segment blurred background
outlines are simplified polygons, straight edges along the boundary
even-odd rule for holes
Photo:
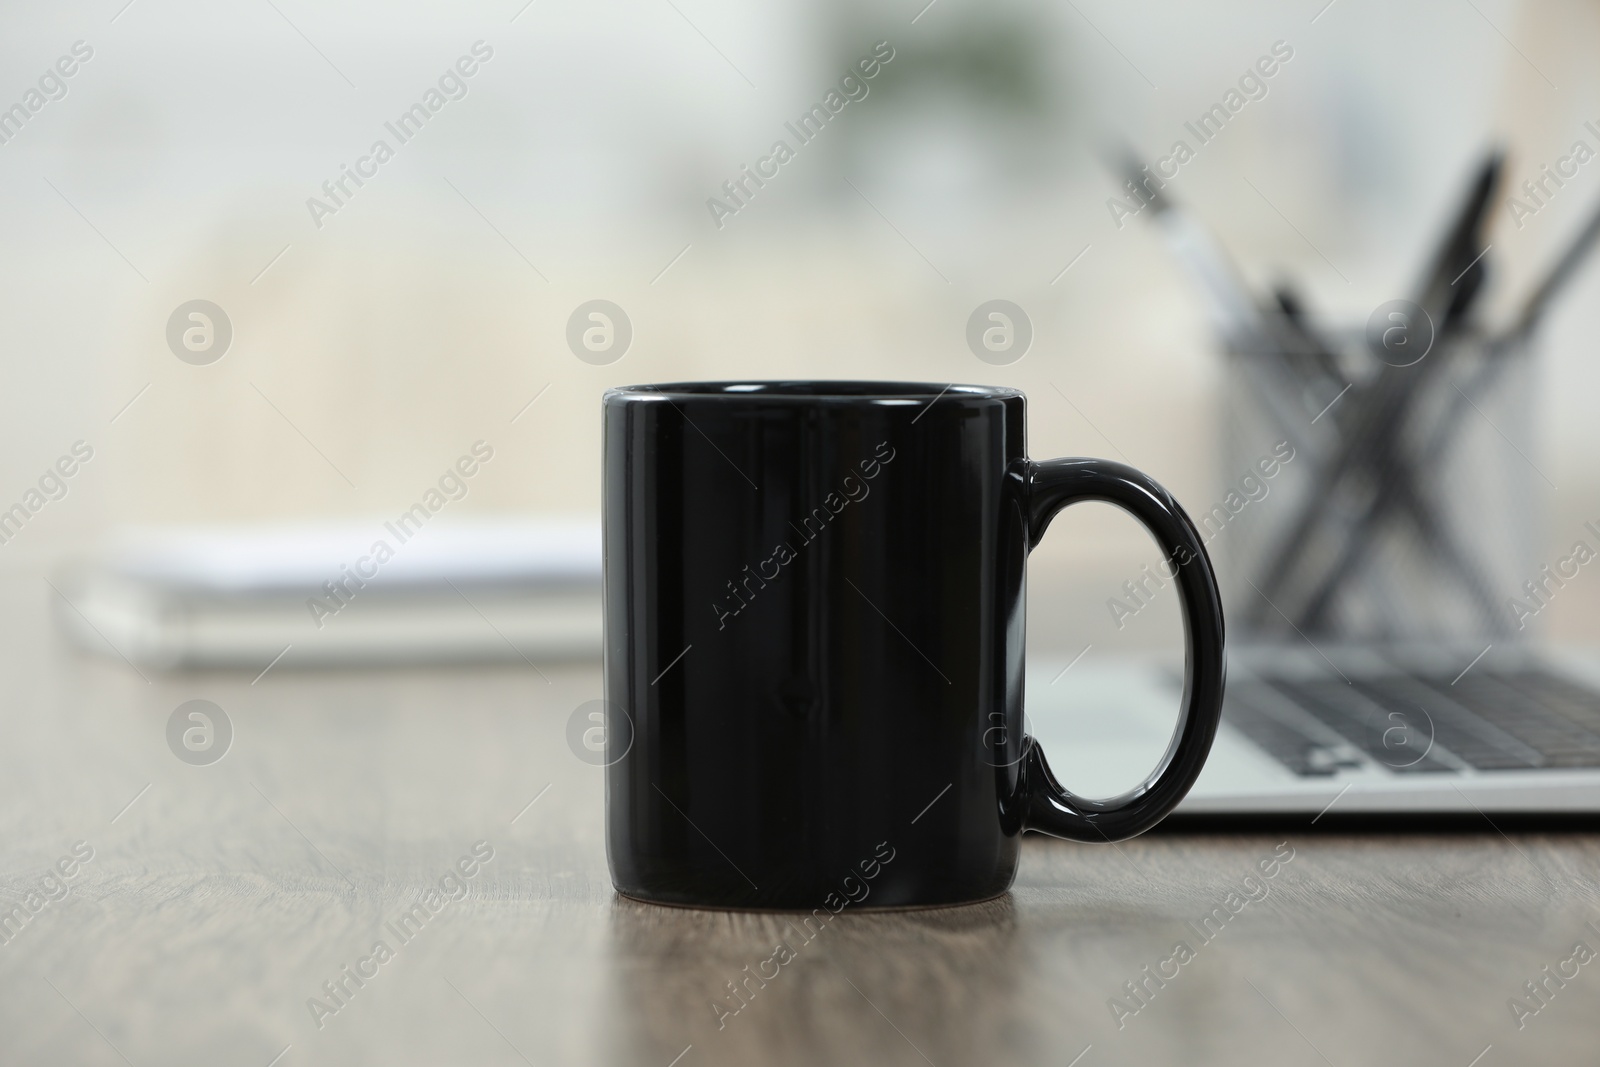
[[[41,578],[136,528],[319,523],[371,529],[405,511],[479,440],[494,451],[435,529],[493,519],[591,519],[599,513],[599,394],[610,385],[703,378],[864,377],[1018,385],[1029,393],[1031,454],[1109,456],[1148,470],[1199,515],[1240,480],[1225,452],[1227,375],[1203,301],[1146,217],[1120,218],[1109,202],[1133,203],[1107,156],[1124,145],[1153,161],[1181,139],[1197,148],[1166,189],[1211,227],[1254,286],[1293,277],[1315,318],[1359,326],[1383,301],[1408,296],[1475,165],[1495,142],[1509,150],[1504,196],[1600,128],[1600,5],[1575,2],[1229,2],[1209,4],[934,0],[737,4],[716,0],[476,0],[467,4],[111,1],[6,7],[0,43],[0,106],[27,110],[0,127],[0,308],[5,382],[0,431],[0,507],[11,506],[81,440],[94,454],[0,549],[0,571],[19,598],[52,598]],[[1554,560],[1598,518],[1600,270],[1586,272],[1548,318],[1537,340],[1531,417],[1502,435],[1537,471],[1536,560]],[[1170,596],[1118,624],[1106,602],[1156,554],[1134,522],[1094,505],[1065,514],[1033,558],[1030,646],[1069,658],[1081,648],[1176,650],[1180,623]],[[1484,315],[1506,314],[1600,200],[1600,163],[1587,164],[1529,217],[1496,205]],[[1033,329],[1026,355],[1000,366],[978,359],[966,341],[969,316],[993,298],[1018,304]],[[567,342],[574,309],[597,298],[619,306],[632,329],[622,358],[596,366]],[[209,300],[232,327],[223,356],[203,365],[177,358],[167,333],[175,308]],[[1566,587],[1532,625],[1559,640],[1600,640],[1600,579]],[[866,57],[892,55],[810,142],[788,130]],[[1280,58],[1264,87],[1203,145],[1187,130],[1267,55]],[[731,215],[707,207],[782,139],[795,153]],[[433,90],[440,107],[402,143],[390,125]],[[1224,533],[1211,546],[1225,577],[1240,550]],[[359,165],[381,138],[394,158]]]

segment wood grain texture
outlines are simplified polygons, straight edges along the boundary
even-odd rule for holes
[[[1495,1064],[1593,1061],[1600,999],[1600,960],[1584,967],[1519,1031],[1506,1002],[1581,941],[1600,950],[1600,835],[1498,833],[1364,837],[1292,830],[1268,835],[1158,833],[1111,849],[1029,837],[1013,892],[981,906],[916,912],[844,912],[807,943],[790,930],[793,917],[661,908],[617,897],[609,885],[603,845],[601,772],[568,752],[564,728],[573,708],[600,693],[597,667],[480,670],[355,673],[295,671],[291,656],[253,685],[250,673],[141,677],[120,664],[69,658],[42,623],[47,592],[7,581],[5,744],[0,747],[0,899],[18,902],[78,840],[92,844],[95,857],[0,949],[0,1064],[244,1065],[297,1065],[568,1064],[894,1064],[1137,1064],[1472,1064]],[[237,732],[227,757],[206,768],[184,765],[166,748],[165,722],[177,704],[201,696],[224,707]],[[387,929],[481,839],[495,849],[458,902],[448,903],[404,944]],[[394,953],[319,1029],[306,1002],[383,938]],[[1192,929],[1286,840],[1295,856],[1207,942]],[[1182,941],[1194,955],[1120,1027],[1107,1003]],[[785,937],[795,957],[718,1027],[727,986],[770,957]]]

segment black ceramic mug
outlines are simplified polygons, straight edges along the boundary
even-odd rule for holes
[[[1125,839],[1152,827],[1184,797],[1204,763],[1218,724],[1224,688],[1224,626],[1215,579],[1197,529],[1169,493],[1130,466],[1094,459],[1029,460],[1025,450],[1025,396],[1013,389],[907,383],[786,381],[666,384],[610,390],[604,396],[604,564],[608,854],[614,885],[628,896],[677,905],[790,909],[938,905],[982,900],[1003,893],[1014,879],[1023,829],[1097,843]],[[1111,502],[1139,518],[1160,543],[1181,595],[1187,638],[1186,688],[1174,738],[1151,777],[1118,798],[1091,801],[1064,790],[1023,726],[1025,560],[1056,512],[1086,499]]]

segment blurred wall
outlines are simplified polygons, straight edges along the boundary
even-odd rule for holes
[[[1217,467],[1218,362],[1200,303],[1145,220],[1113,221],[1104,152],[1121,142],[1155,158],[1279,41],[1293,52],[1254,98],[1168,187],[1209,221],[1255,281],[1298,277],[1319,315],[1358,322],[1379,302],[1406,293],[1474,158],[1497,137],[1530,162],[1547,160],[1596,117],[1593,3],[1116,3],[732,4],[720,0],[346,5],[117,1],[4,9],[0,104],[21,99],[80,40],[94,53],[0,150],[0,310],[7,384],[0,427],[0,498],[15,499],[80,438],[96,450],[69,490],[0,551],[0,566],[38,572],[119,524],[383,515],[401,508],[474,440],[492,441],[497,455],[457,514],[598,510],[598,396],[607,385],[693,377],[865,376],[1020,385],[1030,393],[1033,452],[1126,457],[1203,511],[1236,474]],[[1131,522],[1106,508],[1069,517],[1036,556],[1035,637],[1070,653],[1087,640],[1171,646],[1173,609],[1109,632],[1102,601],[1151,554]],[[1592,350],[1600,271],[1590,271],[1550,324],[1537,440],[1522,443],[1554,480],[1548,540],[1561,545],[1600,487]],[[705,202],[756,160],[882,40],[894,55],[821,133],[719,226]],[[1525,229],[1505,234],[1499,286],[1516,293],[1600,198],[1600,162]],[[977,303],[999,296],[1023,306],[1036,333],[1025,359],[994,367],[967,350],[965,322]],[[625,308],[634,338],[620,362],[592,367],[568,350],[566,322],[578,304],[598,297]],[[175,359],[165,335],[172,310],[198,297],[224,308],[235,334],[225,357],[205,367]],[[481,41],[492,52],[404,145],[385,131]],[[318,220],[306,205],[382,137],[395,155]],[[1550,613],[1555,633],[1600,638],[1600,591],[1579,590]]]

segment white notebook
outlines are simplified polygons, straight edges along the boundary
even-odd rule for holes
[[[99,554],[62,574],[56,615],[64,633],[86,650],[158,667],[220,666],[263,667],[280,655],[284,666],[487,660],[531,661],[599,657],[601,646],[601,558],[599,521],[590,519],[460,521],[412,530],[382,519],[335,525],[284,524],[255,526],[147,528],[127,531]]]

